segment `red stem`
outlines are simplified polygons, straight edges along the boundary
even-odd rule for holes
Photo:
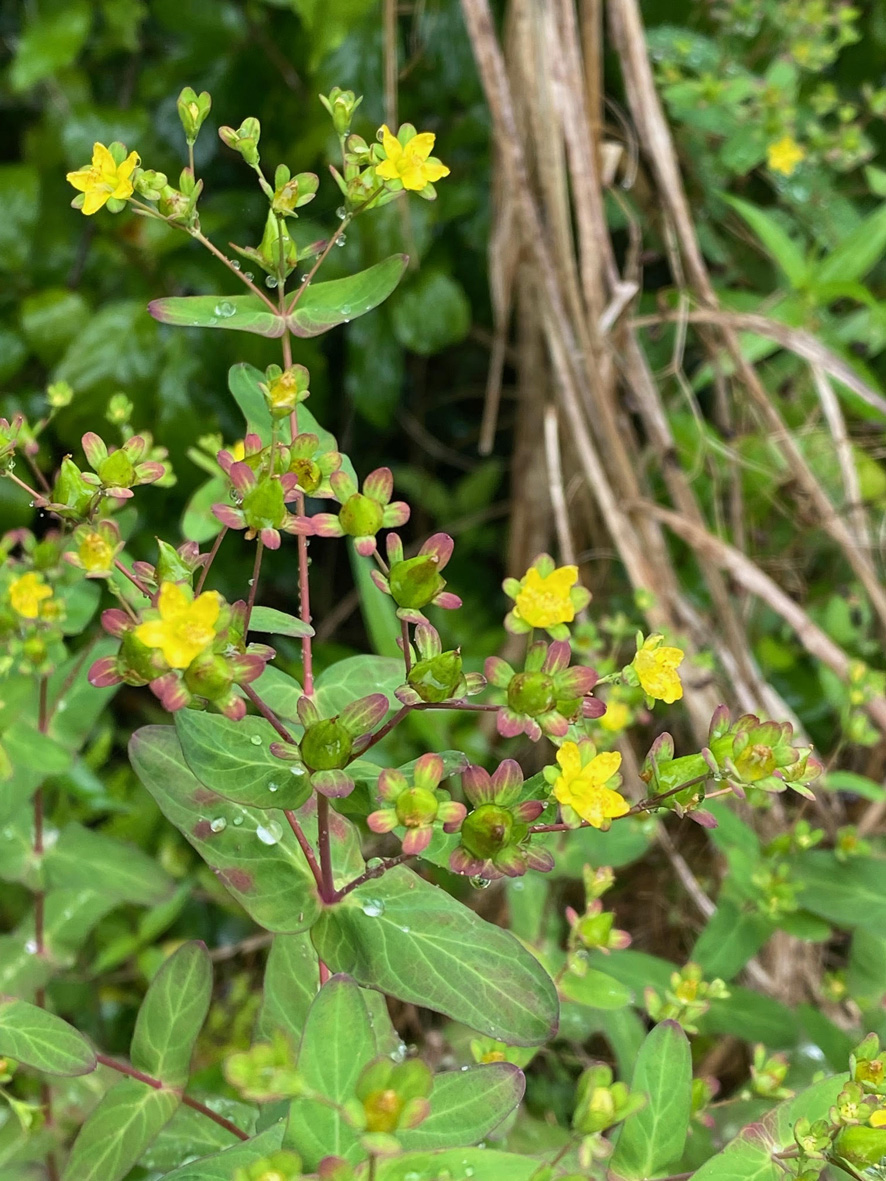
[[[409,625],[404,619],[401,623],[402,644],[404,659],[406,676],[408,677],[412,666],[410,644]]]
[[[165,1089],[161,1080],[155,1078],[127,1064],[100,1053],[96,1053],[95,1057],[98,1062],[120,1073],[137,1080],[157,1090]],[[249,1135],[230,1121],[199,1101],[183,1094],[180,1098],[184,1104],[206,1116],[241,1140],[246,1141],[250,1139]]]
[[[299,613],[301,619],[307,626],[311,624],[308,552],[308,537],[299,533],[297,540],[298,551]],[[313,673],[311,636],[304,636],[301,641],[303,668],[303,687],[305,696],[313,697]],[[299,516],[305,514],[305,499],[303,494],[299,492],[296,503]]]
[[[255,706],[263,717],[272,725],[276,732],[287,744],[297,746],[296,740],[289,732],[274,712],[259,696],[249,684],[242,684],[240,687],[248,698]]]
[[[228,526],[223,526],[221,530],[216,537],[206,562],[203,567],[195,591],[195,596],[201,593],[210,569],[213,563],[228,530]]]
[[[318,792],[316,797],[317,805],[318,846],[319,850],[321,875],[321,898],[326,904],[334,901],[335,893],[331,857],[329,818],[329,799]]]
[[[284,813],[300,846],[315,880],[318,890],[322,898],[323,886],[323,879],[321,870],[318,864],[312,847],[300,825],[294,811],[285,808]]]
[[[620,820],[649,811],[657,807],[661,801],[700,783],[704,782],[711,777],[709,773],[694,778],[667,791],[654,796],[648,797],[632,806],[629,811],[618,817],[613,818],[613,820]],[[572,826],[561,823],[545,825],[530,826],[529,833],[559,832],[571,831],[571,829],[589,827],[589,822],[583,821],[578,825]]]
[[[402,854],[395,857],[382,860],[380,864],[368,869],[361,875],[349,882],[334,894],[331,900],[334,903],[340,902],[344,897],[366,882],[380,877],[389,870],[410,860],[410,855]]]
[[[121,573],[144,595],[149,599],[153,598],[152,592],[143,582],[118,559],[115,559],[114,566]]]
[[[244,628],[244,635],[248,632],[251,616],[255,601],[261,568],[263,551],[264,547],[260,537],[256,539],[256,553],[253,568],[252,577],[250,583],[246,609]]]

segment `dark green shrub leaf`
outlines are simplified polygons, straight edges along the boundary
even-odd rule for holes
[[[169,821],[177,827],[256,922],[272,931],[299,931],[313,924],[320,909],[312,876],[294,836],[281,813],[279,822],[270,820],[265,814],[224,799],[199,782],[187,766],[173,727],[151,726],[140,729],[130,741],[130,756],[134,769]]]
[[[24,34],[19,41],[9,75],[10,85],[15,92],[26,90],[72,63],[79,53],[87,37],[92,19],[91,7],[86,0],[67,0],[62,7],[49,9],[28,24]]]
[[[531,1157],[484,1149],[453,1149],[438,1152],[408,1153],[401,1156],[381,1159],[376,1173],[378,1181],[437,1181],[448,1174],[453,1178],[474,1177],[478,1181],[529,1181],[539,1170],[538,1160]]]
[[[184,1165],[168,1175],[165,1181],[232,1181],[236,1171],[249,1166],[281,1148],[285,1129],[284,1121],[279,1121],[246,1142],[234,1145],[217,1154]]]
[[[613,977],[596,969],[588,968],[582,977],[568,971],[559,982],[559,991],[564,998],[596,1009],[612,1010],[621,1009],[632,1002],[633,995],[630,989]]]
[[[443,270],[425,268],[399,293],[390,310],[394,332],[400,344],[411,351],[427,357],[464,339],[471,326],[471,308],[465,292],[459,283]]]
[[[492,1063],[473,1067],[467,1070],[449,1071],[436,1075],[430,1099],[431,1109],[429,1116],[417,1127],[399,1133],[398,1138],[406,1151],[475,1145],[497,1128],[519,1104],[525,1089],[523,1073],[511,1063]]]
[[[175,883],[152,858],[135,846],[118,841],[103,834],[72,822],[62,830],[56,843],[45,854],[46,883],[52,887],[75,890],[86,887],[105,891],[119,903],[127,902],[147,906],[157,906],[174,892]]]
[[[174,1114],[180,1102],[179,1095],[175,1091],[150,1087],[133,1079],[126,1078],[108,1091],[83,1125],[74,1143],[62,1181],[121,1181],[135,1164],[155,1137]]]
[[[354,1097],[355,1086],[363,1068],[376,1056],[376,1042],[362,991],[354,981],[345,976],[333,976],[317,993],[308,1013],[298,1055],[298,1069],[305,1087],[318,1092],[334,1103],[341,1104]],[[338,1155],[355,1162],[365,1155],[359,1144],[359,1132],[347,1122],[339,1111],[316,1100],[301,1096],[292,1102],[285,1142],[301,1154],[306,1169],[313,1170],[324,1156]]]
[[[157,1078],[169,1087],[183,1087],[188,1081],[192,1051],[208,1012],[212,988],[212,967],[206,948],[202,943],[194,941],[182,945],[164,963],[151,983],[139,1010],[131,1045],[131,1061],[136,1068]]]
[[[227,799],[254,808],[299,808],[311,791],[309,776],[300,763],[287,763],[270,753],[269,744],[280,739],[264,718],[248,716],[236,722],[221,715],[183,709],[175,714],[176,731],[186,763],[203,785]]]
[[[32,1068],[52,1075],[75,1076],[90,1073],[96,1066],[95,1056],[85,1038],[67,1022],[43,1009],[24,1001],[12,999],[0,999],[0,1056],[9,1057]]]
[[[317,993],[318,975],[318,959],[308,932],[288,935],[278,934],[274,938],[265,968],[262,1005],[258,1021],[258,1037],[269,1041],[274,1030],[280,1030],[287,1035],[295,1049],[300,1041],[310,1007]]]
[[[349,894],[338,907],[325,910],[311,933],[320,957],[335,971],[350,973],[359,983],[381,990],[400,999],[432,1008],[498,1040],[519,1045],[542,1044],[556,1031],[558,1003],[553,982],[538,961],[509,933],[484,921],[443,891],[435,888],[404,868],[399,868]]]
[[[625,1121],[609,1166],[612,1176],[643,1179],[666,1175],[682,1155],[691,1117],[691,1087],[692,1071],[690,1047],[685,1032],[673,1021],[663,1021],[651,1031],[642,1045],[631,1083],[631,1090],[648,1095],[647,1105]]]

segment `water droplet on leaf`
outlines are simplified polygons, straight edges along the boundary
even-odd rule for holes
[[[222,832],[227,826],[227,820],[223,817],[214,818],[210,823],[210,828],[212,832],[217,833]]]
[[[477,876],[469,878],[470,885],[476,889],[487,889],[491,884],[491,880]]]
[[[282,825],[275,821],[270,821],[265,825],[261,825],[256,828],[256,835],[263,844],[270,846],[277,844],[282,837],[283,833]]]
[[[214,311],[215,315],[225,318],[230,318],[236,314],[236,307],[230,301],[223,301],[215,306]]]
[[[375,898],[369,898],[362,905],[363,913],[369,917],[378,917],[384,914],[385,910],[385,904],[383,900]]]
[[[234,826],[241,826],[243,822],[243,818],[240,814],[233,819]]]
[[[252,735],[250,739],[251,743],[257,746],[261,745],[261,739],[259,735]]]

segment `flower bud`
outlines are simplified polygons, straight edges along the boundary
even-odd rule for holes
[[[168,179],[165,173],[154,170],[139,170],[134,177],[134,190],[149,201],[159,201],[164,189],[168,184]]]
[[[886,1155],[886,1127],[881,1128],[856,1125],[843,1128],[836,1139],[834,1147],[838,1155],[858,1168],[864,1169],[876,1167]]]
[[[72,402],[74,395],[74,391],[67,381],[59,381],[50,384],[47,388],[47,400],[51,408],[56,409],[60,409],[68,406]]]
[[[388,577],[391,593],[398,606],[407,608],[420,609],[428,604],[445,587],[445,581],[438,572],[438,561],[435,555],[425,554],[398,562],[392,566]]]
[[[514,822],[512,814],[509,810],[494,804],[484,804],[467,815],[461,827],[461,842],[470,853],[483,860],[491,859],[508,845]]]
[[[455,694],[462,678],[462,659],[459,651],[451,650],[418,662],[412,668],[407,677],[407,683],[418,695],[422,701],[433,703],[445,701]]]
[[[65,456],[62,461],[52,492],[52,504],[63,509],[59,514],[69,519],[81,519],[86,516],[96,491],[84,480],[83,474],[69,456]]]
[[[260,137],[260,124],[258,119],[253,117],[247,117],[237,130],[227,126],[219,127],[219,136],[226,145],[239,152],[247,164],[253,167],[257,167],[260,159],[258,151],[258,145]]]
[[[193,144],[211,108],[211,97],[208,92],[201,92],[198,96],[192,87],[185,87],[181,92],[177,101],[178,114],[188,143]]]
[[[532,717],[537,717],[553,708],[555,701],[554,683],[552,677],[542,672],[525,672],[515,675],[509,683],[507,691],[508,705],[517,712],[526,714]]]
[[[347,764],[353,747],[353,738],[344,725],[336,719],[318,721],[307,727],[300,744],[302,759],[311,770],[328,770],[344,768]]]
[[[375,500],[361,493],[354,493],[343,503],[339,516],[340,525],[346,534],[355,537],[375,536],[383,526],[384,507]]]
[[[332,90],[328,96],[320,95],[320,101],[330,114],[337,134],[343,138],[349,133],[354,114],[362,101],[362,96],[358,97],[351,91],[346,91],[336,86]]]

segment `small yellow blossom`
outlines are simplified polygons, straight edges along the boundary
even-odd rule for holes
[[[245,447],[244,440],[240,439],[233,443],[228,449],[230,453],[235,461],[241,461],[245,459]]]
[[[871,1127],[876,1128],[886,1128],[886,1108],[881,1108],[872,1112],[869,1121]]]
[[[184,669],[214,641],[215,635],[214,626],[219,618],[221,599],[216,591],[205,592],[192,600],[182,587],[175,583],[163,582],[157,603],[160,619],[144,622],[135,629],[135,638],[148,647],[161,649],[164,659],[171,668]]]
[[[684,653],[680,648],[661,646],[661,636],[651,636],[644,642],[643,647],[639,649],[632,663],[643,690],[650,697],[670,704],[682,698],[683,694],[682,684],[677,669],[684,658]]]
[[[114,548],[106,538],[98,531],[91,531],[84,536],[77,550],[77,555],[85,571],[89,574],[107,573],[111,568],[114,558]]]
[[[575,609],[569,593],[578,580],[577,566],[571,565],[558,568],[543,576],[535,566],[531,567],[522,581],[522,586],[515,600],[515,614],[532,627],[544,628],[573,621],[575,615]]]
[[[119,165],[114,159],[109,149],[100,143],[95,143],[90,166],[68,173],[66,179],[76,189],[86,195],[81,210],[86,215],[93,214],[103,207],[110,198],[125,199],[133,194],[132,174],[141,160],[134,150]]]
[[[631,712],[627,704],[619,700],[608,701],[606,712],[600,717],[599,722],[602,728],[610,732],[617,733],[623,731],[630,722]]]
[[[376,167],[376,174],[380,179],[401,181],[405,189],[418,192],[434,182],[450,174],[450,169],[438,161],[429,158],[435,142],[435,134],[427,132],[414,135],[404,146],[385,124],[381,129],[382,146],[387,158]]]
[[[52,597],[53,592],[38,573],[32,571],[21,576],[11,583],[9,589],[10,603],[17,614],[26,619],[35,620],[41,613],[41,602]]]
[[[621,755],[616,752],[604,752],[594,755],[583,764],[583,750],[574,742],[568,741],[563,744],[556,755],[562,773],[554,780],[553,793],[560,804],[570,809],[595,828],[608,827],[607,821],[626,814],[629,810],[629,805],[619,792],[606,785],[618,771],[621,764]]]
[[[786,135],[781,139],[770,144],[767,150],[767,162],[770,170],[788,176],[792,174],[797,166],[806,158],[806,152],[790,135]]]

